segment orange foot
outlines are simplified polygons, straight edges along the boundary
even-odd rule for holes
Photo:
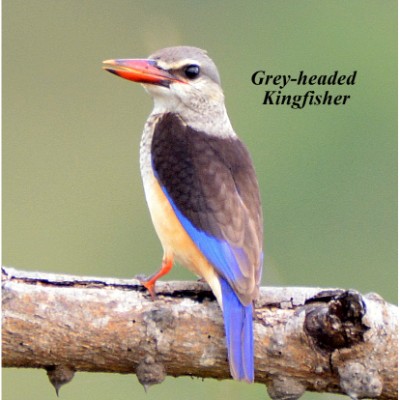
[[[146,279],[139,282],[145,287],[146,287],[150,294],[152,299],[154,300],[156,295],[155,294],[155,284],[158,279],[165,275],[169,273],[172,268],[173,264],[173,259],[172,257],[164,258],[161,266],[160,270],[155,273]]]

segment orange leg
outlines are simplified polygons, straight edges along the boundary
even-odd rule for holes
[[[155,299],[155,291],[154,289],[156,281],[163,276],[169,273],[173,266],[173,257],[167,257],[163,259],[161,267],[158,271],[146,279],[140,282],[143,286],[147,288],[153,300]]]

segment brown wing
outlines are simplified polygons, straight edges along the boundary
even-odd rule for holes
[[[215,261],[212,255],[208,257],[216,268],[232,285],[243,303],[247,304],[258,296],[258,286],[261,278],[262,256],[262,216],[258,184],[249,153],[241,141],[236,138],[221,138],[208,135],[184,125],[176,115],[170,113],[162,117],[155,128],[152,144],[152,156],[153,168],[157,177],[179,212],[200,232],[204,233],[210,238],[215,238],[228,248],[234,259],[229,264],[230,271],[222,262]]]

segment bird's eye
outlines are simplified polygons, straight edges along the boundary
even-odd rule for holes
[[[184,72],[187,78],[192,79],[194,79],[198,77],[200,73],[200,67],[197,65],[187,65],[189,66],[185,67]]]

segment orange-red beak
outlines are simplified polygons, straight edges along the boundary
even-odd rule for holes
[[[147,84],[152,84],[167,87],[172,83],[177,82],[184,82],[176,78],[167,71],[157,67],[157,64],[155,60],[147,59],[115,59],[113,60],[107,60],[103,62],[103,70],[104,69],[122,78],[136,82]]]

